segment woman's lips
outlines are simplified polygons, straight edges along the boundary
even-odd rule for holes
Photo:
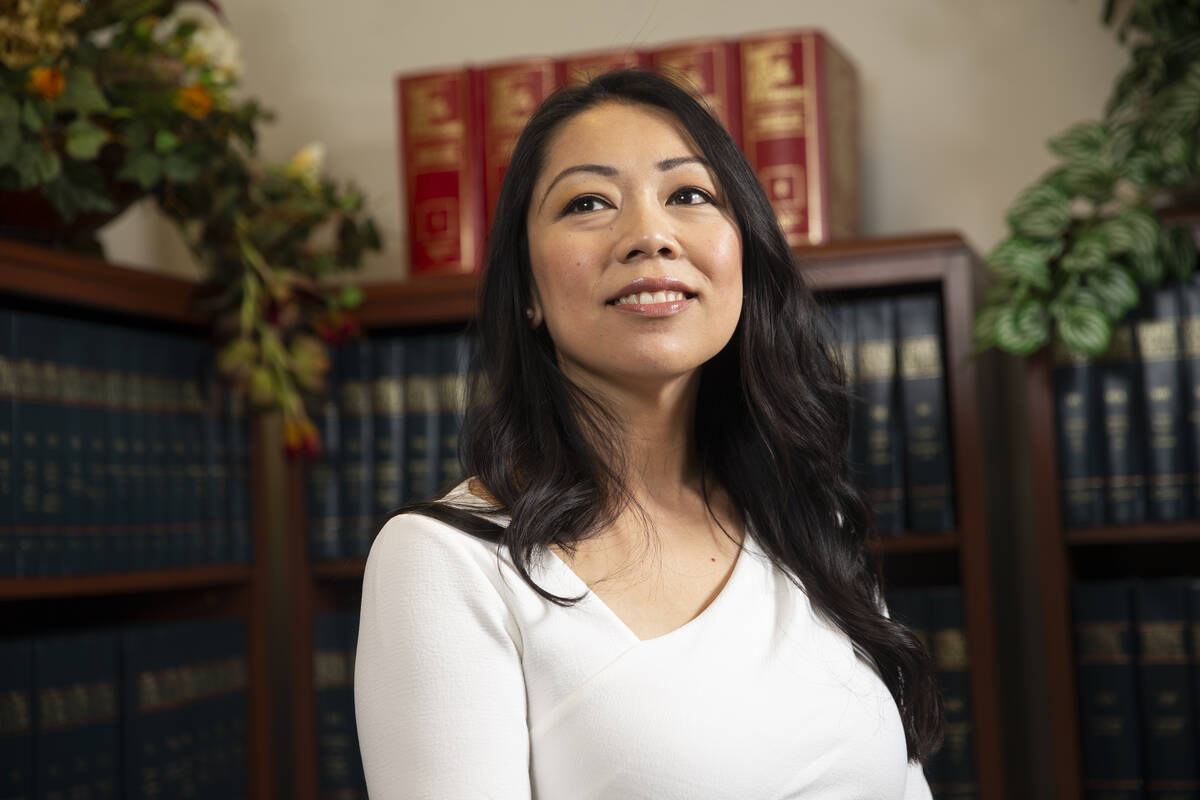
[[[608,304],[609,307],[616,311],[646,317],[664,317],[673,315],[680,312],[696,302],[695,297],[686,297],[681,300],[672,300],[664,302]]]

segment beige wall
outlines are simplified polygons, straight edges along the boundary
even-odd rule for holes
[[[1004,235],[1003,212],[1019,191],[1052,163],[1043,142],[1074,121],[1097,117],[1126,56],[1099,21],[1101,0],[735,0],[685,0],[578,2],[451,0],[421,4],[391,0],[221,0],[243,47],[246,90],[280,113],[261,143],[266,156],[280,161],[312,139],[326,143],[330,173],[352,179],[366,190],[384,233],[388,252],[368,263],[365,278],[395,279],[407,273],[397,164],[393,76],[398,71],[613,47],[648,46],[678,39],[805,26],[821,26],[857,61],[863,87],[864,231],[869,235],[957,229],[982,253]],[[1048,798],[1049,744],[1039,710],[1047,701],[1041,679],[1040,632],[1026,468],[1025,436],[1011,435],[1011,451],[995,453],[989,467],[995,494],[1009,516],[993,533],[996,590],[1008,739],[1012,743],[1010,796]],[[173,232],[143,205],[108,228],[103,237],[113,260],[183,274],[198,274]],[[1022,431],[1023,372],[1019,361],[1003,360],[998,400],[1009,409],[988,422]],[[271,646],[279,664],[286,664],[286,634],[279,630]],[[283,619],[286,585],[275,575],[276,619]],[[284,769],[279,796],[288,795]],[[277,698],[286,706],[285,685]]]

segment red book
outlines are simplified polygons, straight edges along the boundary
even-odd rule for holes
[[[558,80],[555,59],[535,58],[495,65],[482,69],[483,94],[483,125],[486,225],[490,229],[501,185],[515,145],[529,118],[544,99],[558,87]]]
[[[793,31],[749,37],[741,41],[743,149],[771,201],[791,246],[826,243],[832,239],[854,237],[860,231],[858,85],[855,67],[827,36],[818,31]]]
[[[476,271],[482,268],[484,232],[482,192],[482,168],[479,73],[465,68],[450,71],[398,76],[396,82],[400,136],[400,159],[404,191],[407,202],[410,275]]]
[[[657,72],[683,86],[709,107],[730,133],[735,142],[740,146],[742,133],[739,67],[737,43],[713,39],[672,44],[650,52],[651,67]]]
[[[573,55],[559,59],[557,64],[560,83],[564,85],[574,85],[583,83],[603,73],[624,68],[650,68],[650,61],[648,53],[630,49],[616,50]]]

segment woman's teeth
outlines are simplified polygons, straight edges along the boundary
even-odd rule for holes
[[[631,294],[617,299],[614,304],[618,305],[627,304],[647,304],[662,303],[682,301],[687,298],[683,293],[671,291],[661,291],[653,293],[646,292]]]

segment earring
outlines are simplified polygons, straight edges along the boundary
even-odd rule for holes
[[[525,310],[525,315],[527,319],[532,320],[534,316],[534,309],[527,307]]]

